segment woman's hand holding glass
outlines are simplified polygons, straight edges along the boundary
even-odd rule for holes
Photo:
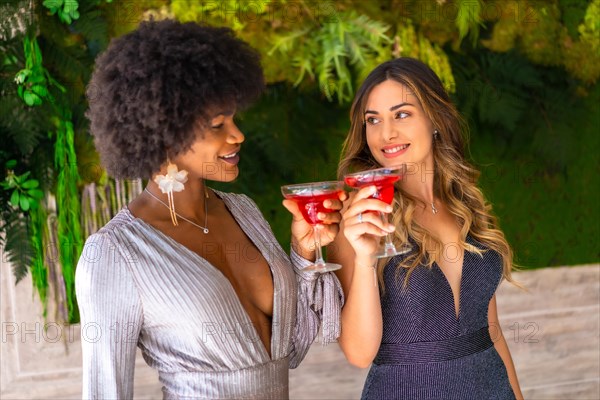
[[[354,250],[358,260],[368,260],[372,261],[376,258],[376,254],[380,249],[381,238],[395,231],[394,225],[386,221],[388,220],[380,217],[380,212],[386,215],[392,212],[392,206],[381,200],[370,197],[377,192],[377,186],[368,186],[359,190],[351,197],[349,206],[343,215],[343,233],[346,238]]]
[[[292,236],[291,240],[293,249],[301,256],[307,259],[311,260],[315,258],[315,227],[307,222],[299,208],[298,202],[288,199],[283,200],[284,207],[293,215],[291,230]],[[340,211],[343,206],[343,202],[349,197],[345,191],[341,190],[337,193],[337,198],[331,198],[324,200],[322,205],[326,212],[318,212],[316,216],[320,222],[315,226],[319,231],[319,236],[318,241],[321,246],[325,246],[331,243],[335,238],[339,231],[339,224],[342,218]]]

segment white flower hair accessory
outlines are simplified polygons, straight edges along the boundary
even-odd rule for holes
[[[162,192],[168,196],[168,202],[171,218],[174,226],[178,226],[177,216],[175,209],[173,197],[173,192],[179,192],[184,190],[184,183],[187,182],[188,171],[184,170],[179,171],[176,165],[168,161],[167,171],[167,175],[159,175],[155,176],[154,181],[159,187]]]
[[[176,165],[169,162],[166,175],[158,175],[154,178],[154,182],[157,183],[162,192],[163,193],[167,194],[170,192],[179,192],[184,190],[184,183],[187,182],[187,178],[188,172],[185,170],[178,171],[178,169]]]

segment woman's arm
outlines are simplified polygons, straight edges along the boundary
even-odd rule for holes
[[[290,368],[296,368],[303,359],[321,327],[324,345],[338,339],[340,328],[340,311],[344,302],[344,298],[340,283],[333,273],[320,273],[313,271],[306,271],[306,267],[312,264],[315,257],[313,229],[304,219],[296,203],[290,200],[284,200],[283,204],[293,216],[290,258],[296,275],[297,285],[296,322],[292,338],[292,347],[290,355]],[[320,238],[323,246],[329,244],[338,233],[341,216],[339,211],[342,207],[342,201],[348,197],[345,193],[341,193],[339,200],[326,200],[324,206],[333,211],[319,216],[323,221]]]
[[[106,234],[96,234],[88,237],[76,269],[76,291],[81,319],[81,337],[83,365],[83,399],[133,399],[133,383],[136,349],[142,322],[142,307],[137,290],[126,264],[136,261],[121,254],[118,248],[108,239]]]
[[[393,230],[393,228],[383,231],[385,227],[378,214],[367,212],[368,210],[390,212],[388,205],[378,200],[370,200],[366,198],[374,192],[372,187],[363,189],[352,197],[347,208],[342,211],[343,217],[340,227],[342,232],[328,248],[328,257],[330,261],[342,264],[342,269],[335,271],[341,283],[346,299],[341,318],[342,327],[339,344],[347,359],[351,364],[363,368],[368,367],[375,357],[380,346],[382,334],[382,316],[379,290],[375,270],[377,260],[373,255],[379,247],[380,237]],[[362,222],[359,222],[358,214],[362,214]]]
[[[355,257],[353,248],[349,245],[348,240],[341,235],[334,242],[336,252],[329,257],[329,261],[341,264],[343,268],[335,272],[342,284],[346,301],[342,310],[341,321],[342,327],[339,344],[347,359],[350,363],[358,367],[365,368],[369,366],[375,357],[380,346],[382,334],[382,317],[378,284],[374,272],[374,265],[376,261],[372,259],[359,259]]]
[[[519,384],[515,368],[509,349],[500,325],[497,312],[496,297],[494,294],[489,304],[488,315],[488,322],[490,331],[490,335],[494,343],[494,346],[504,363],[508,374],[510,384],[517,399],[521,400],[523,397]]]

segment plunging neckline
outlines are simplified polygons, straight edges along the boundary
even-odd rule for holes
[[[463,285],[465,269],[465,260],[470,251],[463,249],[463,254],[461,268],[461,273],[458,288],[458,293],[456,297],[452,287],[446,275],[439,264],[435,261],[432,263],[435,265],[442,276],[444,281],[449,289],[452,301],[452,312],[455,319],[457,323],[459,323],[463,306],[462,301]],[[469,243],[469,236],[468,234],[464,242]],[[457,309],[456,299],[458,299],[458,307]]]
[[[257,338],[261,338],[248,312],[244,307],[230,280],[215,266],[199,254],[189,248],[161,231],[142,219],[133,214],[127,205],[123,207],[131,218],[132,222],[136,222],[156,232],[162,238],[173,246],[181,249],[189,254],[194,258],[197,258],[200,263],[206,265],[210,268],[226,282],[233,295],[247,320],[246,323],[251,326],[255,333]],[[274,328],[274,323],[279,315],[278,311],[276,307],[277,302],[275,296],[279,289],[272,266],[267,262],[270,270],[273,282],[273,314],[271,317],[271,322],[270,353],[260,339],[261,346],[260,347],[266,357],[270,362],[274,360],[274,339],[276,332]],[[261,254],[266,261],[267,259],[260,245],[255,242],[251,236],[240,224],[235,214],[230,208],[219,192],[211,189],[222,201],[228,211],[240,228]]]

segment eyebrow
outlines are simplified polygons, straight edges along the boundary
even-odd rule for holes
[[[394,111],[404,106],[413,106],[414,108],[414,105],[410,103],[405,102],[403,103],[392,106],[389,110],[390,111]],[[364,114],[379,114],[379,112],[372,110],[366,110]]]

